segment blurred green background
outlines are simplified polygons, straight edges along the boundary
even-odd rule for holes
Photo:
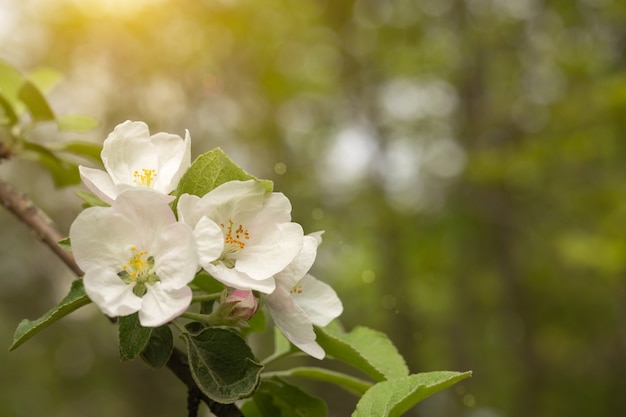
[[[126,119],[147,121],[153,132],[191,133],[194,156],[219,146],[254,176],[271,179],[292,201],[294,218],[308,231],[327,230],[313,274],[333,285],[345,303],[344,326],[366,325],[389,333],[414,372],[437,370],[474,370],[474,377],[424,402],[407,415],[437,417],[626,416],[626,45],[626,4],[619,0],[62,0],[0,0],[0,57],[25,71],[48,66],[62,72],[66,78],[48,95],[57,114],[84,113],[103,122],[97,131],[79,135],[58,134],[53,128],[34,131],[31,135],[51,140],[82,139],[100,143],[113,127]],[[115,329],[90,305],[13,352],[0,354],[0,416],[168,416],[185,414],[184,388],[168,371],[154,372],[139,363],[118,363]],[[1,209],[0,272],[0,344],[8,348],[16,325],[23,317],[36,318],[62,298],[73,275],[22,225]],[[0,164],[0,177],[30,195],[65,232],[81,207],[72,189],[54,190],[50,177],[31,161],[13,160]],[[314,385],[314,391],[330,400],[331,416],[348,416],[356,401],[351,395]]]

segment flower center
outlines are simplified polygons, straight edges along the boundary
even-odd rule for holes
[[[290,291],[291,294],[302,294],[303,290],[302,286],[298,284],[299,285],[295,285]]]
[[[236,229],[235,229],[233,220],[229,220],[228,227],[223,224],[220,224],[224,232],[225,240],[225,252],[237,252],[245,248],[246,244],[245,240],[249,240],[250,236],[248,230],[243,228],[243,227],[240,223]]]
[[[157,175],[156,170],[143,168],[142,167],[141,172],[138,170],[133,171],[133,176],[135,184],[142,186],[151,187]]]
[[[149,284],[151,285],[160,280],[152,270],[154,266],[154,257],[148,256],[148,252],[145,250],[138,250],[137,246],[133,245],[130,249],[132,254],[128,261],[122,266],[122,270],[117,275],[125,282],[131,284],[135,284],[133,291],[136,295],[141,296],[146,292],[145,284]]]

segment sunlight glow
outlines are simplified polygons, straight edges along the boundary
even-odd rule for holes
[[[75,6],[79,9],[86,15],[93,17],[99,17],[107,15],[112,16],[129,17],[133,17],[147,8],[153,8],[161,5],[168,0],[72,0]]]

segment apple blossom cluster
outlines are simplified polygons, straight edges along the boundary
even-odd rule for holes
[[[311,356],[321,359],[325,353],[315,340],[314,325],[324,326],[342,313],[342,305],[333,288],[308,274],[321,241],[321,232],[305,235],[301,226],[291,220],[291,205],[284,193],[268,192],[258,180],[230,181],[221,184],[202,196],[183,194],[177,200],[172,194],[191,165],[190,136],[187,131],[185,137],[164,133],[150,134],[146,123],[126,121],[116,127],[105,140],[101,156],[106,171],[80,166],[80,175],[85,186],[106,204],[87,208],[78,215],[70,228],[70,241],[76,261],[85,273],[83,279],[85,290],[92,301],[108,316],[125,316],[137,312],[141,326],[156,327],[167,323],[189,310],[193,295],[190,284],[198,272],[204,270],[228,289],[228,302],[239,305],[236,316],[248,320],[257,309],[257,295],[267,308],[275,324],[289,341]]]

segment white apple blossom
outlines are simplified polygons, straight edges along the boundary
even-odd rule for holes
[[[257,180],[233,181],[222,184],[202,197],[186,194],[181,195],[178,204],[179,220],[188,224],[193,228],[198,244],[200,265],[215,278],[228,286],[244,290],[255,290],[265,293],[271,293],[276,287],[273,276],[290,264],[301,250],[303,242],[303,231],[300,225],[291,221],[291,203],[282,193],[267,193],[264,188]]]
[[[172,192],[176,187],[180,179],[191,164],[190,137],[187,130],[184,141],[180,136],[161,132],[150,136],[148,126],[143,122],[127,121],[116,126],[113,132],[104,140],[101,156],[106,171],[80,166],[79,169],[81,178],[87,188],[105,202],[111,204],[121,192],[127,189],[136,187],[151,188],[165,194]]]
[[[174,198],[149,189],[130,189],[119,194],[111,207],[91,207],[80,213],[71,226],[70,237],[73,252],[77,263],[85,273],[83,280],[86,293],[95,304],[108,316],[123,316],[138,312],[140,323],[147,327],[157,327],[182,314],[190,305],[192,293],[187,284],[193,279],[198,268],[197,249],[193,232],[190,227],[177,221],[168,203]]]
[[[312,325],[325,326],[342,313],[343,309],[342,303],[333,289],[327,284],[322,282],[307,274],[315,259],[317,251],[317,247],[321,241],[321,232],[305,235],[302,249],[293,262],[281,272],[275,275],[276,287],[274,292],[263,297],[275,324],[287,339],[303,351],[318,359],[323,359],[325,355],[324,351],[315,340],[316,336]]]

